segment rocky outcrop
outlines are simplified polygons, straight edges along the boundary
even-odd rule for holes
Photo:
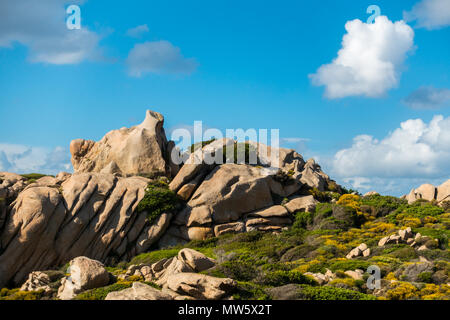
[[[435,201],[439,204],[445,201],[450,201],[450,180],[448,180],[441,185],[437,187],[430,184],[424,184],[416,189],[412,189],[408,195],[403,196],[408,202],[410,204],[419,199],[424,199],[430,201]]]
[[[393,234],[389,236],[384,237],[378,241],[378,246],[382,247],[389,244],[407,244],[415,248],[419,251],[427,250],[438,246],[440,242],[436,239],[433,239],[427,236],[423,236],[419,233],[414,234],[409,226],[408,228],[404,229],[398,231],[397,234]]]
[[[58,291],[58,298],[62,300],[72,300],[77,294],[87,290],[105,286],[109,283],[110,279],[109,274],[102,264],[98,261],[83,257],[77,257],[70,262],[69,270],[70,276],[62,279],[61,285]]]
[[[104,300],[173,300],[172,296],[170,295],[143,283],[138,282],[134,282],[131,288],[119,291],[109,293]]]
[[[138,214],[135,209],[143,197],[149,180],[141,177],[120,178],[111,174],[95,173],[80,173],[72,176],[63,182],[61,186],[55,185],[45,186],[41,184],[29,185],[17,198],[13,204],[3,232],[0,236],[0,286],[4,286],[10,280],[20,284],[32,270],[45,270],[49,267],[63,264],[78,256],[84,256],[104,262],[110,259],[126,259],[145,251],[162,236],[170,221],[170,214],[162,214],[154,224],[150,226],[147,221],[145,212]]]
[[[170,155],[174,146],[174,142],[168,142],[163,128],[164,118],[161,114],[151,111],[147,111],[146,117],[143,123],[137,126],[130,128],[123,128],[109,132],[98,142],[80,139],[73,140],[70,145],[70,151],[72,155],[72,163],[76,172],[98,172],[115,174],[119,174],[125,176],[143,174],[161,174],[174,176],[177,172],[178,168],[171,160]]]

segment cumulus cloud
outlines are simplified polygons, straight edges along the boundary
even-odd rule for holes
[[[354,138],[352,147],[338,151],[335,155],[332,164],[332,173],[344,181],[367,188],[373,185],[383,185],[384,190],[389,187],[387,181],[394,181],[397,186],[401,180],[404,184],[408,181],[438,181],[448,179],[450,175],[450,117],[445,118],[441,115],[437,115],[428,124],[420,119],[411,119],[401,123],[400,127],[380,140],[368,135],[360,135]]]
[[[128,66],[130,76],[139,77],[146,73],[165,74],[190,74],[196,70],[198,64],[194,58],[185,58],[181,53],[180,49],[169,42],[164,40],[162,41],[155,41],[136,44],[130,51],[126,62]]]
[[[127,32],[127,36],[135,38],[139,38],[140,37],[145,33],[149,32],[149,28],[148,28],[147,24],[143,24],[145,25],[140,25],[134,28],[129,29]]]
[[[444,27],[450,25],[450,1],[446,0],[422,0],[413,6],[412,10],[403,13],[405,21],[416,21],[416,27],[421,28],[432,29],[436,29]]]
[[[344,36],[342,42],[342,47],[339,51],[336,58],[329,64],[322,65],[315,74],[309,75],[314,86],[325,86],[325,96],[331,99],[352,96],[380,97],[388,90],[397,86],[400,78],[402,66],[408,52],[413,49],[414,31],[403,21],[392,22],[385,16],[378,16],[373,24],[367,24],[357,19],[346,23],[345,28],[347,32]]]
[[[69,1],[65,0],[42,0],[38,1],[28,0],[23,0],[19,1],[0,1],[0,48],[12,48],[15,43],[19,43],[29,48],[29,61],[53,64],[74,64],[79,63],[85,60],[95,60],[101,58],[101,53],[98,44],[101,36],[89,30],[82,24],[82,28],[78,30],[68,30],[65,21],[66,15],[65,4]],[[75,0],[69,4],[82,4],[83,1]]]
[[[450,89],[441,88],[443,89],[436,88],[429,86],[423,86],[414,91],[407,96],[402,102],[413,109],[438,109],[444,107],[450,106]]]
[[[65,149],[61,147],[56,147],[55,149],[51,149],[43,147],[33,147],[22,145],[0,143],[0,171],[4,171],[18,173],[33,173],[56,174],[62,171],[72,171],[72,166],[70,160],[70,153]]]

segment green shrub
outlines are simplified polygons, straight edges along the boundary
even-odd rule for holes
[[[140,202],[137,208],[137,212],[147,212],[147,218],[150,224],[153,224],[159,216],[163,213],[167,213],[175,211],[178,205],[178,199],[175,192],[171,191],[165,184],[161,183],[157,183],[153,184],[149,184],[145,192],[144,198]]]
[[[296,271],[288,271],[279,270],[275,271],[267,272],[262,280],[262,284],[276,287],[281,286],[288,284],[300,284],[317,285],[317,282],[312,278],[304,275],[300,272]]]
[[[352,290],[327,286],[316,287],[308,286],[302,286],[302,298],[305,300],[376,300],[375,296],[365,294]]]
[[[422,228],[418,228],[413,231],[418,232],[423,236],[428,236],[432,238],[433,239],[438,239],[440,247],[448,249],[449,248],[450,230],[446,229],[440,229]]]

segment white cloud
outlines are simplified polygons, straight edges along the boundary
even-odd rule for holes
[[[70,155],[69,151],[61,147],[56,147],[55,149],[51,149],[43,147],[32,147],[21,145],[0,143],[0,171],[4,171],[18,173],[33,173],[56,174],[62,171],[72,171],[72,166],[70,162]]]
[[[129,74],[135,77],[139,77],[146,73],[167,74],[190,74],[195,71],[198,65],[195,59],[191,58],[185,58],[181,53],[179,48],[174,46],[170,42],[162,40],[164,41],[143,42],[145,43],[136,44],[131,50],[126,61],[129,69]]]
[[[384,189],[392,189],[396,186],[410,184],[409,190],[414,186],[412,182],[417,183],[425,181],[444,181],[450,177],[450,117],[445,118],[441,115],[437,115],[428,124],[420,119],[411,119],[401,123],[399,127],[380,141],[369,135],[360,135],[354,138],[352,147],[336,152],[331,167],[333,175],[344,181],[356,186],[368,188],[372,186],[378,186]]]
[[[412,10],[403,13],[405,21],[416,21],[416,27],[421,28],[425,28],[429,30],[441,28],[450,25],[450,0],[422,0],[413,6]]]
[[[332,99],[350,96],[380,97],[388,90],[397,86],[399,81],[402,66],[407,54],[413,47],[414,31],[403,21],[392,22],[385,16],[378,16],[373,24],[367,24],[357,19],[346,23],[345,28],[347,32],[344,36],[342,42],[342,47],[339,51],[337,57],[329,64],[322,65],[315,74],[309,75],[314,85],[319,86],[325,85],[325,96]]]
[[[127,36],[135,38],[139,38],[140,37],[145,33],[149,32],[149,28],[148,28],[147,24],[143,24],[145,25],[140,25],[134,28],[129,29],[127,32]]]
[[[403,101],[406,105],[414,109],[438,109],[442,107],[450,106],[450,89],[441,89],[427,86],[423,86],[414,91],[406,97]]]
[[[79,63],[85,60],[95,60],[101,58],[101,54],[98,44],[100,36],[84,27],[82,22],[82,28],[79,30],[68,30],[65,23],[66,16],[65,5],[69,0],[42,0],[38,1],[28,0],[22,0],[18,1],[0,1],[0,48],[12,48],[16,42],[29,47],[29,61],[36,63],[39,62],[53,64],[74,64]],[[75,0],[69,4],[80,4],[85,1]],[[83,19],[83,11],[81,11],[81,19]]]

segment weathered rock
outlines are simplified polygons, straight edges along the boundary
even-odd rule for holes
[[[214,233],[216,237],[226,234],[231,233],[235,234],[236,233],[240,233],[245,232],[245,225],[243,222],[239,221],[238,222],[234,222],[225,224],[216,225],[214,228]]]
[[[169,185],[170,189],[177,192],[187,183],[198,185],[203,178],[218,164],[214,161],[216,153],[219,155],[218,151],[222,151],[224,147],[229,147],[234,145],[234,140],[225,138],[217,140],[193,152],[189,157],[186,162],[181,168]]]
[[[450,180],[448,180],[441,185],[437,187],[430,184],[426,184],[422,185],[416,189],[412,189],[408,195],[403,196],[410,204],[415,201],[419,199],[424,199],[430,201],[435,200],[440,205],[443,201],[450,200]]]
[[[379,193],[375,191],[370,191],[366,193],[362,196],[365,197],[376,195],[379,195]]]
[[[209,269],[215,266],[215,261],[209,258],[203,254],[197,251],[187,248],[183,248],[185,249],[180,250],[178,254],[178,259],[183,261],[189,265],[195,272],[201,272],[205,270]]]
[[[53,291],[49,285],[51,281],[50,277],[45,273],[37,271],[30,273],[28,278],[26,282],[24,283],[20,289],[22,291],[38,291],[43,290],[45,294],[49,294]]]
[[[167,282],[168,288],[180,294],[191,296],[197,299],[217,300],[223,298],[227,295],[231,294],[237,284],[234,280],[227,278],[217,278],[206,275],[193,273],[177,273],[179,274],[174,274],[168,277]]]
[[[8,220],[5,225],[4,231],[0,236],[0,248],[2,253],[0,257],[0,287],[3,287],[12,280],[14,283],[21,284],[32,270],[44,270],[54,262],[55,256],[53,250],[58,229],[64,218],[66,213],[62,198],[57,189],[46,187],[36,187],[21,192],[15,201]]]
[[[105,286],[109,283],[110,279],[109,273],[106,270],[101,262],[84,257],[77,257],[71,261],[69,267],[70,277],[63,279],[60,287],[58,290],[58,298],[62,300],[71,300],[79,293],[86,290]]]
[[[71,142],[70,149],[72,156],[72,163],[76,172],[90,172],[117,173],[123,175],[152,174],[157,173],[170,174],[174,176],[177,172],[172,172],[174,166],[171,161],[169,144],[166,138],[165,133],[163,128],[164,118],[161,114],[151,111],[147,111],[146,117],[143,123],[130,129],[124,128],[107,133],[104,138],[97,142],[79,139]]]
[[[311,196],[302,196],[291,198],[289,202],[284,205],[284,206],[290,213],[303,212],[313,212],[315,209],[317,202],[314,198],[314,197],[310,195]]]
[[[160,290],[154,288],[148,285],[138,282],[134,282],[131,288],[126,289],[119,291],[111,292],[106,296],[105,300],[173,300],[172,296]]]

